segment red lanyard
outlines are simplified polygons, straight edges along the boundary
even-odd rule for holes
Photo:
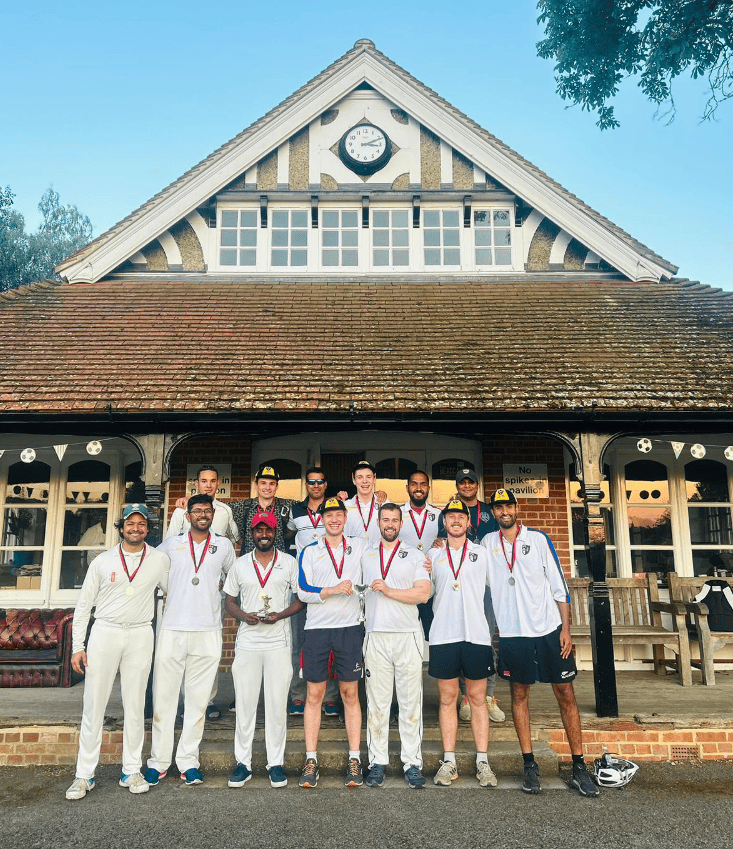
[[[512,544],[512,557],[511,564],[507,557],[505,547],[505,539],[503,534],[501,534],[502,549],[508,568],[512,574],[516,561],[516,547],[519,537],[521,529],[521,526],[517,525],[517,533]]]
[[[366,523],[364,522],[363,515],[361,510],[360,501],[357,494],[356,499],[356,505],[359,511],[360,516],[365,532],[368,530],[373,515],[376,497],[372,497],[371,505],[368,519]]]
[[[333,566],[338,578],[341,579],[342,573],[343,571],[346,553],[346,544],[345,539],[342,538],[343,552],[340,565],[337,566],[333,552],[327,540],[324,538],[325,545],[330,556]]]
[[[207,536],[206,542],[200,559],[197,565],[194,548],[194,544],[189,530],[189,542],[191,555],[194,565],[196,574],[197,574],[202,564],[210,546],[211,535],[210,532]]]
[[[380,555],[380,566],[383,580],[386,580],[392,561],[400,546],[400,542],[395,546],[388,560],[386,568],[385,569],[383,558],[383,545],[380,541],[379,551]]]
[[[448,543],[446,546],[446,551],[448,558],[450,567],[453,574],[455,580],[457,580],[463,564],[467,551],[467,547],[468,541],[466,540],[463,547],[460,562],[457,571],[455,570],[450,551],[450,547]]]
[[[122,544],[120,544],[119,549],[119,553],[120,559],[122,563],[123,569],[127,577],[129,582],[132,582],[139,570],[146,554],[147,546],[144,544],[140,561],[137,567],[132,575],[129,574],[125,558],[122,549]]]
[[[263,581],[263,579],[259,569],[259,565],[256,560],[254,552],[252,554],[252,559],[255,569],[260,585],[263,589],[268,581],[275,564],[277,560],[277,550],[275,550],[274,557],[269,569],[266,574]]]
[[[478,531],[480,527],[481,521],[481,502],[477,501],[476,509],[477,511],[477,520],[476,525],[474,529],[474,534],[478,536]]]
[[[416,532],[418,540],[420,540],[422,536],[424,531],[428,513],[427,508],[423,508],[423,518],[421,528],[420,526],[419,530],[413,514],[412,508],[408,510],[410,516]]]
[[[307,506],[307,512],[313,527],[317,528],[321,520],[321,514],[316,512],[316,513],[312,512]],[[315,521],[313,520],[315,516]]]

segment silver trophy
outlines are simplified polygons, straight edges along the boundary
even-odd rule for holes
[[[366,591],[369,587],[369,585],[361,584],[353,584],[353,587],[356,591],[359,597],[360,609],[359,623],[364,623],[366,618],[365,613],[365,595]]]
[[[258,619],[265,619],[269,616],[270,612],[270,603],[272,600],[270,596],[266,594],[262,593],[259,598],[263,603],[263,608],[257,613]]]

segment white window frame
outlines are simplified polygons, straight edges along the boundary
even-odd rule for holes
[[[405,205],[393,204],[377,205],[370,205],[369,216],[369,253],[368,266],[370,270],[376,273],[394,273],[415,271],[416,266],[415,262],[416,238],[417,229],[412,226],[412,207]],[[390,244],[388,248],[374,244],[374,235],[377,230],[392,233],[395,229],[400,230],[404,228],[393,228],[392,223],[392,216],[393,212],[405,212],[407,216],[407,239],[408,263],[404,265],[375,265],[374,260],[374,250],[390,250],[390,261],[393,257],[392,251],[405,249],[405,246],[392,246],[392,238],[390,234]],[[390,216],[390,228],[374,228],[374,212],[388,212]]]
[[[242,273],[253,272],[260,270],[262,249],[261,244],[262,238],[260,234],[260,215],[259,208],[253,205],[240,205],[235,206],[223,205],[217,209],[216,255],[214,267],[223,272],[238,272]],[[236,229],[238,244],[240,239],[239,234],[243,229],[247,230],[252,229],[255,233],[255,244],[253,248],[255,252],[255,263],[251,265],[239,265],[239,251],[243,249],[253,249],[249,247],[233,246],[225,246],[221,244],[223,230],[231,230],[235,228],[223,227],[224,213],[236,213],[239,220]],[[222,264],[221,259],[221,250],[233,249],[237,251],[237,261],[236,265]],[[253,213],[255,218],[255,226],[251,228],[244,228],[240,226],[242,212]]]
[[[345,204],[332,205],[320,204],[318,211],[319,222],[318,233],[318,261],[320,270],[326,273],[353,273],[364,272],[364,245],[366,232],[362,226],[362,212],[361,207]],[[344,265],[327,265],[323,263],[323,250],[339,250],[339,260],[344,249],[357,251],[357,264],[352,266]],[[333,230],[339,232],[339,246],[335,248],[331,246],[323,246],[324,233]],[[344,248],[341,244],[343,231],[356,231],[357,243],[354,248],[348,246]],[[342,212],[352,212],[356,213],[357,223],[355,228],[342,228]],[[325,212],[337,212],[339,216],[339,228],[324,227],[324,216]]]
[[[268,205],[267,248],[267,267],[271,272],[293,274],[305,274],[318,266],[317,259],[317,251],[320,240],[309,234],[312,229],[310,207],[304,204],[292,203],[273,203]],[[273,236],[276,229],[284,229],[274,227],[275,213],[288,212],[288,226],[287,231],[290,235],[294,230],[306,232],[306,246],[292,246],[289,241],[287,248],[273,244]],[[288,250],[288,265],[274,265],[272,261],[272,250],[284,250]],[[291,265],[291,251],[304,249],[306,254],[306,261],[304,265]],[[306,228],[292,228],[292,212],[304,212],[306,221]]]
[[[463,226],[463,206],[447,203],[426,203],[421,206],[420,228],[421,234],[421,245],[419,257],[420,270],[428,272],[439,273],[444,271],[457,272],[466,267],[466,243],[469,230]],[[448,249],[457,249],[459,256],[459,262],[456,266],[442,263],[436,265],[428,264],[425,260],[425,251],[436,248],[425,244],[425,234],[428,229],[437,230],[441,233],[441,244],[439,248],[442,257],[446,248],[443,244],[443,233],[445,229],[457,229],[458,235],[458,246],[448,246]],[[426,229],[425,222],[425,212],[438,212],[441,217],[441,224],[439,228],[430,227]],[[458,216],[458,223],[457,228],[450,227],[446,228],[443,223],[443,215],[445,211],[456,212]]]
[[[515,233],[514,210],[512,205],[500,204],[487,204],[477,203],[471,207],[471,267],[479,271],[497,273],[516,271],[518,262],[517,245],[518,240]],[[476,245],[476,230],[490,230],[492,234],[492,243],[490,247],[492,254],[495,249],[493,217],[496,211],[506,211],[509,215],[509,227],[500,229],[509,229],[510,241],[510,246],[500,246],[500,248],[510,248],[510,263],[506,265],[486,264],[477,262],[476,251],[484,246]],[[484,211],[489,212],[491,219],[491,226],[487,228],[476,228],[475,223],[475,213]]]

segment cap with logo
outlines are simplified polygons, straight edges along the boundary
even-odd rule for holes
[[[450,512],[458,512],[462,513],[470,518],[469,510],[466,504],[462,501],[458,499],[453,499],[446,504],[442,511],[443,515],[445,515]]]
[[[146,519],[148,518],[148,510],[146,504],[134,503],[124,507],[122,514],[122,520],[124,521],[132,515],[138,513]]]
[[[502,488],[497,490],[492,496],[490,502],[489,501],[491,507],[503,504],[518,504],[514,493],[510,490],[504,489]]]
[[[265,511],[259,511],[252,517],[251,526],[253,528],[260,524],[264,524],[272,529],[276,529],[278,524],[276,516],[273,513]]]
[[[372,473],[376,475],[376,469],[369,461],[365,460],[360,460],[353,466],[352,471],[352,478],[356,473],[357,471],[366,469],[371,471]]]
[[[458,469],[455,482],[457,484],[466,478],[470,480],[475,483],[478,483],[478,478],[475,471],[471,469],[467,468],[461,468],[463,469]]]
[[[344,503],[341,499],[333,497],[335,498],[329,498],[324,502],[320,508],[320,512],[324,513],[328,511],[340,510],[346,512],[346,508]]]
[[[256,475],[256,481],[262,478],[266,478],[273,479],[279,482],[279,476],[275,469],[271,466],[261,466]]]

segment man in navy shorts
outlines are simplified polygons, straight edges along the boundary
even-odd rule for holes
[[[512,491],[500,489],[493,494],[490,504],[499,529],[481,540],[488,554],[489,579],[499,632],[499,677],[509,682],[514,723],[524,760],[524,791],[533,795],[541,792],[538,768],[532,752],[529,705],[530,686],[537,681],[552,684],[573,758],[572,783],[582,796],[597,796],[599,791],[590,776],[582,757],[583,747],[579,713],[572,683],[577,674],[570,635],[570,598],[560,563],[551,541],[543,532],[523,526],[518,520],[516,499]]]

